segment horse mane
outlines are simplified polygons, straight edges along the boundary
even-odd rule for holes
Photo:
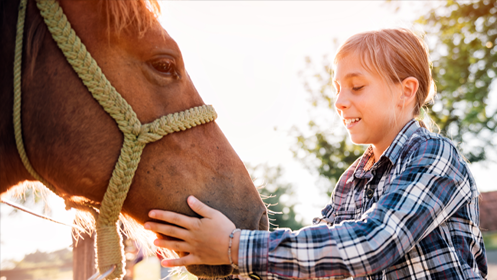
[[[153,240],[157,237],[154,233],[145,229],[134,219],[122,213],[119,216],[119,220],[122,225],[121,230],[121,234],[125,235],[128,239],[134,240],[145,255],[150,255],[157,252],[166,258],[178,258],[177,254],[172,251],[163,248],[159,248],[153,245]],[[29,199],[35,200],[38,199],[44,204],[44,214],[46,215],[52,211],[49,198],[52,193],[42,183],[35,181],[25,181],[20,183],[1,195],[1,199],[27,201],[26,193],[30,194]],[[72,229],[72,234],[76,241],[84,232],[90,235],[95,234],[96,224],[94,216],[84,207],[73,208],[75,213],[73,224],[77,226]],[[179,273],[178,270],[173,273]]]
[[[121,230],[122,235],[136,242],[137,247],[142,251],[145,256],[149,256],[157,253],[161,255],[165,258],[178,258],[178,255],[172,251],[164,248],[160,248],[153,245],[153,240],[157,238],[156,234],[150,231],[144,229],[144,227],[131,217],[121,213],[119,216],[119,221],[122,225]],[[94,217],[90,212],[83,210],[75,209],[76,213],[73,223],[82,229],[74,228],[73,229],[72,233],[76,240],[80,237],[82,233],[92,234],[96,228],[96,222]]]

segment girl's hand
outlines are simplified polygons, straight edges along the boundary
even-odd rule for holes
[[[150,222],[145,222],[144,228],[167,236],[176,238],[179,240],[157,239],[153,242],[157,246],[167,248],[179,252],[187,252],[188,254],[178,259],[165,259],[160,263],[165,267],[190,265],[195,264],[215,265],[230,264],[228,254],[229,235],[235,229],[235,225],[225,216],[220,212],[207,206],[191,195],[187,200],[191,209],[204,218],[199,219],[168,211],[154,210],[150,211],[149,215],[151,218],[163,221],[173,225],[168,225],[160,223]],[[238,252],[239,232],[233,240],[232,249],[232,260],[237,263]]]

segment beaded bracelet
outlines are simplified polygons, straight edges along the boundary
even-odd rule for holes
[[[234,229],[229,236],[229,243],[228,254],[230,263],[233,268],[237,270],[239,269],[238,265],[234,264],[232,260],[231,253],[231,251],[232,241],[235,233],[241,231],[241,229],[237,229],[239,228],[235,229]]]

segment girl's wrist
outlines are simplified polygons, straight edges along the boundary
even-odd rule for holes
[[[241,233],[241,231],[238,231],[234,233],[232,242],[231,251],[231,256],[232,262],[236,265],[238,265],[238,257],[239,245]]]

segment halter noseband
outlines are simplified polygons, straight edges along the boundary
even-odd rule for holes
[[[108,271],[112,267],[116,265],[116,269],[106,279],[120,279],[125,275],[124,264],[125,260],[122,245],[121,237],[118,230],[117,223],[121,209],[139,163],[142,152],[146,144],[156,141],[168,134],[185,130],[215,120],[217,115],[212,106],[207,105],[196,107],[181,112],[163,116],[150,123],[141,124],[132,108],[110,83],[71,26],[56,0],[36,0],[40,12],[52,36],[68,61],[92,95],[102,107],[116,122],[124,137],[124,141],[120,155],[114,169],[103,199],[99,208],[99,214],[96,220],[97,244],[97,260],[100,273]],[[16,38],[14,66],[14,126],[16,143],[22,162],[31,175],[55,193],[55,187],[39,175],[34,169],[30,163],[25,150],[22,137],[21,116],[21,74],[23,35],[27,0],[21,0],[19,10]]]

